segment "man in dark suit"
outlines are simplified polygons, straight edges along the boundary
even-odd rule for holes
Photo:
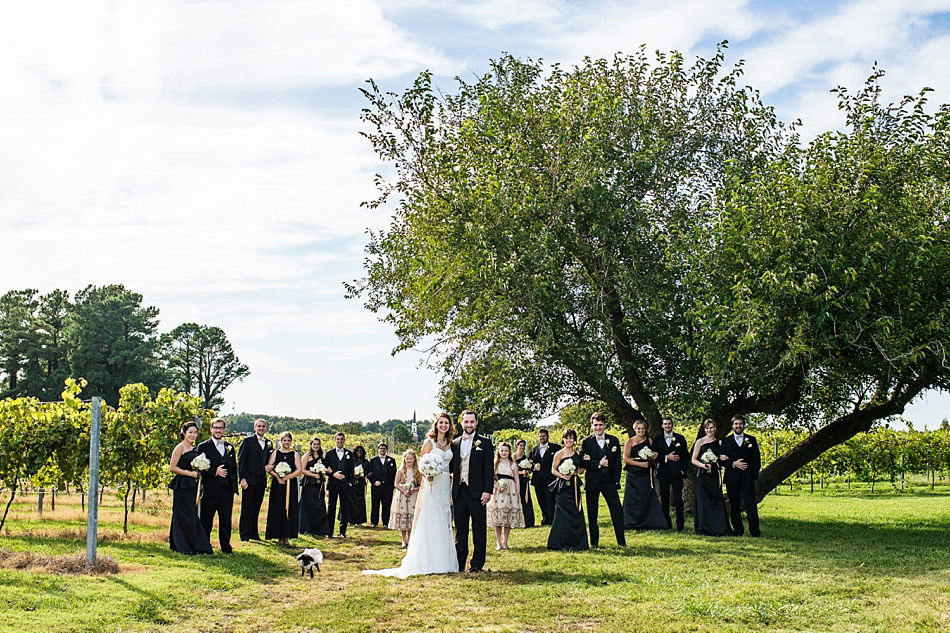
[[[381,515],[383,527],[387,526],[389,522],[394,485],[397,469],[395,460],[388,455],[388,445],[381,441],[377,447],[378,454],[369,461],[369,468],[366,477],[371,487],[371,525],[376,528],[380,519],[380,508],[382,511]]]
[[[264,437],[266,430],[266,421],[258,418],[254,423],[254,434],[246,438],[241,442],[238,453],[238,473],[242,490],[241,501],[241,513],[239,521],[239,533],[241,541],[260,540],[258,524],[261,505],[266,490],[267,478],[264,469],[273,450],[273,443]]]
[[[554,454],[562,448],[557,443],[548,443],[549,433],[547,429],[538,429],[538,444],[530,452],[528,458],[533,464],[532,484],[535,488],[535,496],[541,509],[542,517],[540,525],[551,525],[554,511],[554,495],[547,487],[555,478],[551,473]]]
[[[749,534],[754,537],[759,537],[760,533],[755,494],[755,482],[758,477],[761,465],[760,451],[755,438],[744,433],[745,418],[739,414],[732,417],[733,435],[724,438],[720,443],[722,452],[719,459],[723,462],[724,472],[723,477],[729,499],[732,528],[734,536],[744,534],[741,511],[744,505],[749,524]]]
[[[218,514],[219,545],[222,553],[232,553],[230,541],[231,533],[231,523],[234,495],[238,494],[237,467],[235,452],[233,445],[223,439],[226,424],[223,418],[215,418],[210,422],[211,438],[198,444],[197,450],[205,455],[210,463],[210,468],[200,473],[202,489],[199,517],[204,530],[210,539],[214,516]]]
[[[468,553],[469,523],[472,531],[472,556],[468,572],[481,572],[486,558],[486,506],[494,489],[493,447],[490,438],[476,434],[477,418],[474,410],[465,410],[461,417],[462,435],[452,441],[453,456],[451,466],[453,477],[453,488],[452,493],[455,525],[456,529],[455,540],[460,572],[465,570]]]
[[[336,518],[336,508],[338,500],[340,507],[340,538],[346,538],[346,531],[349,520],[350,489],[354,482],[354,462],[352,454],[345,446],[345,433],[337,432],[334,436],[335,448],[325,452],[323,461],[327,469],[328,481],[328,511],[331,536],[333,532],[333,525]]]
[[[681,532],[684,528],[683,480],[690,462],[690,457],[684,436],[673,432],[673,422],[671,418],[663,418],[662,423],[663,433],[657,436],[653,442],[653,450],[659,454],[656,461],[658,465],[658,480],[662,509],[668,525],[672,527],[670,516],[670,494],[672,489],[672,500],[676,515],[676,529]]]
[[[623,511],[618,492],[620,486],[621,460],[622,453],[619,441],[616,437],[605,433],[605,416],[601,413],[594,413],[591,417],[592,434],[584,439],[581,445],[582,463],[586,470],[585,483],[585,493],[589,527],[590,545],[597,548],[599,541],[599,531],[597,523],[599,498],[602,494],[606,502],[619,546],[625,546]]]

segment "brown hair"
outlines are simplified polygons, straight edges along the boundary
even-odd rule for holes
[[[503,440],[498,446],[494,462],[494,469],[497,473],[497,468],[499,463],[501,459],[500,452],[501,447],[507,447],[509,452],[507,460],[513,464],[514,463],[513,456],[512,458],[513,453],[512,448],[509,442]]]
[[[317,459],[323,459],[322,443],[319,437],[312,437],[309,441],[308,445],[309,447],[307,453],[308,460],[316,458]],[[316,449],[320,452],[318,453],[314,453],[312,447],[312,443],[315,441],[320,444],[320,448]]]
[[[445,418],[449,424],[449,428],[445,435],[446,441],[451,442],[454,437],[456,430],[454,423],[449,414],[445,412],[440,412],[434,419],[430,430],[427,432],[426,437],[430,438],[435,442],[438,438],[438,431],[437,426],[440,419]]]

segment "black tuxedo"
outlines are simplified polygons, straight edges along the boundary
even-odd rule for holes
[[[672,500],[676,515],[676,531],[682,531],[684,527],[683,481],[690,463],[690,456],[684,436],[674,432],[670,445],[668,445],[664,434],[657,435],[652,442],[652,450],[658,453],[657,461],[657,473],[662,509],[668,525],[672,528],[672,523],[670,519],[670,493],[672,488],[673,496]],[[667,456],[673,454],[679,456],[679,461],[668,461]]]
[[[493,448],[490,438],[476,433],[473,439],[469,460],[468,484],[462,483],[462,472],[461,437],[454,439],[452,445],[451,471],[453,475],[453,488],[452,492],[455,524],[456,530],[455,540],[460,572],[464,571],[468,553],[468,543],[469,523],[472,530],[472,555],[470,569],[479,570],[483,568],[486,556],[486,506],[481,503],[481,495],[485,493],[492,494],[494,487],[494,457]]]
[[[337,449],[333,447],[324,453],[323,463],[329,471],[343,473],[344,479],[339,479],[328,473],[327,485],[328,493],[328,511],[331,536],[333,531],[333,524],[336,517],[336,507],[338,499],[340,506],[340,535],[345,536],[349,519],[350,489],[354,482],[354,458],[352,452],[348,449],[343,449],[343,456],[342,461],[337,454]]]
[[[215,514],[218,515],[219,543],[222,553],[230,553],[232,549],[230,543],[233,500],[239,489],[237,479],[238,471],[235,450],[231,443],[224,441],[225,455],[221,456],[212,438],[199,443],[196,449],[205,455],[210,463],[209,469],[200,473],[202,492],[199,514],[200,521],[209,540]],[[228,473],[224,478],[215,475],[219,466],[223,466]]]
[[[239,534],[242,541],[253,539],[260,539],[258,524],[260,510],[267,484],[267,478],[264,469],[274,448],[271,440],[265,438],[265,444],[262,450],[256,435],[252,435],[242,440],[238,452],[238,480],[244,480],[247,484],[241,495],[241,513],[239,523]]]
[[[625,546],[623,508],[618,494],[622,459],[622,446],[614,435],[605,434],[605,448],[601,449],[593,433],[581,442],[582,465],[586,470],[585,483],[586,489],[585,493],[591,546],[596,547],[599,543],[599,529],[597,524],[599,496],[603,495],[608,507],[618,545]],[[603,457],[607,457],[608,463],[607,468],[602,468],[599,463]]]
[[[378,455],[369,460],[369,466],[366,478],[369,482],[371,494],[371,523],[374,527],[378,525],[380,518],[380,509],[382,509],[382,523],[384,527],[388,525],[390,516],[391,505],[397,469],[395,459],[388,455],[381,459]],[[375,484],[380,481],[380,486]]]
[[[723,479],[725,484],[730,505],[730,515],[733,532],[739,536],[744,532],[741,515],[742,505],[745,508],[749,524],[749,533],[753,536],[760,536],[759,524],[755,494],[755,483],[761,467],[761,459],[758,445],[754,437],[745,433],[742,446],[738,445],[733,434],[720,441],[721,452],[729,458],[723,463],[724,471]],[[744,459],[748,467],[744,470],[735,468],[734,461]]]
[[[550,525],[554,515],[554,495],[548,488],[549,484],[556,478],[551,474],[554,455],[562,448],[557,444],[550,442],[542,458],[539,445],[532,448],[528,456],[529,461],[540,466],[539,470],[532,472],[532,484],[535,489],[535,495],[538,501],[542,515],[541,525]]]

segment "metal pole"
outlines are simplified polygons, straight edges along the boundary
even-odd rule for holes
[[[91,568],[96,558],[97,532],[98,496],[94,491],[98,491],[99,481],[100,418],[101,398],[95,396],[92,400],[90,415],[89,479],[89,485],[88,490],[93,491],[89,496],[89,501],[87,509],[86,568]]]

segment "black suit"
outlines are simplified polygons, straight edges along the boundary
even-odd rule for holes
[[[197,450],[205,455],[211,464],[208,470],[202,471],[200,476],[202,488],[199,516],[203,528],[209,539],[215,514],[218,514],[219,544],[222,552],[229,554],[232,550],[230,542],[231,530],[231,523],[234,495],[238,494],[237,465],[234,447],[228,442],[224,442],[225,454],[221,456],[212,438],[198,444]],[[224,478],[215,475],[219,466],[223,466],[228,473]]]
[[[395,460],[389,454],[382,458],[377,455],[370,460],[366,477],[369,482],[371,493],[371,523],[374,527],[378,525],[380,518],[380,509],[382,509],[382,526],[387,526],[389,522],[396,473],[397,469]],[[381,482],[377,487],[376,482]]]
[[[335,447],[325,452],[323,461],[328,470],[334,473],[340,472],[344,475],[344,479],[338,479],[333,475],[328,475],[328,511],[331,536],[333,532],[333,524],[336,517],[336,507],[338,499],[340,506],[340,535],[345,536],[349,519],[350,489],[354,482],[354,459],[351,451],[344,448],[342,461],[338,455]]]
[[[241,513],[239,523],[239,534],[242,541],[253,539],[260,540],[258,524],[260,511],[267,484],[267,476],[264,470],[273,449],[273,443],[265,438],[265,444],[262,450],[256,435],[252,435],[242,440],[238,453],[238,480],[244,480],[247,484],[241,495]]]
[[[670,519],[670,493],[672,487],[673,499],[673,504],[676,514],[676,531],[682,531],[684,527],[683,481],[690,463],[690,456],[684,436],[673,432],[673,438],[668,446],[664,433],[657,436],[652,443],[653,450],[659,454],[656,461],[658,465],[657,473],[662,509],[668,525],[672,528],[672,523]],[[679,457],[679,461],[668,461],[667,456],[674,454]]]
[[[550,525],[554,515],[554,494],[548,489],[548,485],[555,479],[551,473],[554,455],[562,448],[557,444],[549,442],[542,458],[539,445],[532,448],[528,457],[529,461],[540,466],[539,470],[532,472],[532,482],[542,515],[541,525]]]
[[[620,485],[622,447],[616,437],[605,433],[605,446],[602,450],[593,434],[584,439],[581,444],[582,466],[586,469],[585,484],[586,488],[585,492],[590,540],[590,545],[596,547],[599,543],[599,529],[597,524],[599,496],[603,495],[608,507],[618,545],[625,546],[623,509],[618,492]],[[608,463],[607,468],[602,468],[599,462],[603,457],[607,457]]]
[[[760,536],[759,524],[755,494],[755,483],[761,467],[761,461],[759,447],[754,437],[745,433],[742,446],[738,445],[733,434],[720,441],[721,449],[728,459],[723,463],[724,471],[724,480],[730,505],[730,517],[734,534],[740,535],[744,532],[741,515],[741,510],[744,505],[749,524],[749,533],[753,536]],[[737,469],[733,462],[742,458],[748,466],[746,470]]]
[[[452,492],[455,524],[456,530],[455,540],[459,566],[459,571],[464,571],[468,554],[469,522],[472,530],[472,556],[469,568],[479,571],[483,568],[486,556],[486,506],[481,503],[482,493],[492,494],[494,487],[493,447],[489,437],[474,434],[469,460],[468,484],[462,483],[461,462],[461,437],[453,439],[451,470],[453,474],[453,488]]]

